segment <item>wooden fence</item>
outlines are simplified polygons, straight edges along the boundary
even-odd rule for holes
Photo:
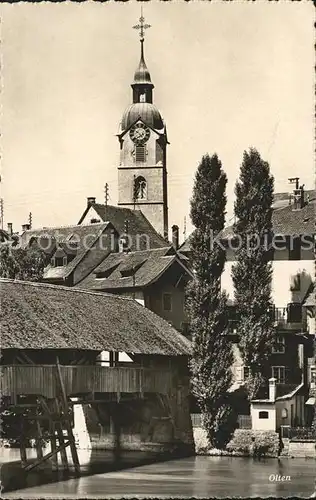
[[[60,365],[62,379],[64,383],[65,389],[67,395],[72,395],[80,393],[91,393],[95,392],[108,393],[122,392],[123,393],[133,393],[156,392],[166,394],[172,388],[172,370],[164,369],[121,367],[86,366],[66,366]],[[49,398],[56,397],[57,386],[56,381],[56,365],[9,365],[1,367],[1,394],[4,396],[27,395],[42,395]]]

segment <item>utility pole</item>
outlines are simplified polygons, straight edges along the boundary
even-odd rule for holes
[[[136,188],[137,190],[136,185],[136,177],[134,173],[133,178],[133,208],[135,211],[136,207],[136,195],[137,197]]]
[[[184,216],[184,228],[183,232],[184,242],[186,239],[186,234],[187,230],[186,223],[186,216]]]
[[[0,200],[0,215],[1,225],[1,229],[3,229],[4,219],[4,201],[2,197]]]
[[[104,189],[105,197],[105,206],[109,205],[108,204],[109,196],[109,187],[108,183],[105,183]]]

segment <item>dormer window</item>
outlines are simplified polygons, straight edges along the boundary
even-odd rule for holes
[[[119,241],[119,251],[120,253],[129,251],[130,245],[130,244],[128,236],[127,235],[125,236],[121,236],[120,240]]]
[[[61,267],[65,265],[64,262],[65,257],[57,257],[53,260],[55,260],[55,267]]]
[[[114,264],[112,264],[108,267],[104,269],[96,270],[95,273],[97,279],[100,279],[109,278],[111,274],[115,271],[118,266],[119,266],[120,262]]]
[[[120,272],[122,277],[126,277],[133,276],[140,267],[146,262],[147,258],[144,258],[143,260],[136,262],[129,262],[124,265],[120,268]]]

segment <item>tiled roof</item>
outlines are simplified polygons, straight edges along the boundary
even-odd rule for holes
[[[148,286],[158,279],[173,263],[178,262],[179,266],[183,265],[172,247],[125,253],[112,253],[85,279],[78,285],[82,288],[97,290],[108,290],[128,288],[138,288]],[[190,271],[184,268],[188,275],[192,275]]]
[[[140,210],[133,210],[126,208],[95,203],[87,207],[79,222],[79,225],[83,220],[91,206],[93,207],[103,222],[104,221],[110,221],[120,235],[125,233],[125,221],[128,220],[128,232],[131,238],[132,245],[131,250],[140,250],[148,248],[158,248],[165,247],[167,242],[162,236],[158,234],[154,228]],[[147,241],[144,237],[140,238],[144,234],[148,239]],[[137,244],[138,240],[140,241],[140,245]]]
[[[92,239],[102,232],[108,224],[106,221],[101,223],[81,225],[62,226],[51,227],[28,230],[23,233],[21,237],[22,242],[28,243],[33,238],[51,238],[61,243],[68,241],[78,241],[79,248],[82,241],[84,237],[90,238],[90,234]]]
[[[43,278],[48,280],[53,279],[60,279],[68,277],[85,256],[89,253],[89,267],[95,262],[95,266],[97,266],[106,253],[104,249],[97,249],[89,250],[92,245],[103,233],[109,224],[108,221],[96,224],[80,225],[60,227],[36,229],[25,231],[21,237],[22,243],[28,244],[33,240],[37,240],[39,244],[43,243],[46,239],[47,244],[44,248],[55,247],[57,241],[59,248],[65,248],[69,249],[71,254],[75,254],[74,259],[66,265],[56,269],[49,264],[45,269]],[[73,252],[72,242],[77,242],[77,250]],[[50,241],[52,245],[47,245]]]
[[[276,234],[293,235],[307,234],[311,235],[315,233],[316,204],[316,197],[300,210],[293,210],[293,208],[290,204],[285,207],[274,210],[272,215],[273,225],[273,229]]]
[[[282,202],[282,198],[275,203],[272,215],[273,230],[275,234],[290,235],[311,235],[315,234],[316,206],[316,195],[315,191],[308,191],[310,199],[309,203],[305,205],[302,209],[297,210],[293,210],[293,205],[288,205],[288,197],[285,201],[286,204],[278,204],[277,202]],[[233,231],[233,226],[226,227],[221,235],[223,240],[232,238],[234,234]],[[190,251],[190,235],[180,248],[180,252],[186,253]],[[280,195],[285,194],[286,193],[280,193]]]
[[[8,232],[3,229],[0,228],[0,243],[3,242],[5,242],[9,240],[10,238],[10,236]]]
[[[273,230],[275,234],[284,235],[313,235],[315,232],[316,206],[316,198],[312,200],[301,209],[297,210],[293,210],[293,206],[287,204],[286,206],[274,209],[272,215]],[[223,232],[223,239],[233,238],[233,226],[229,226]],[[182,247],[180,251],[183,251]]]
[[[0,279],[1,308],[1,349],[13,348],[18,349],[30,348],[37,349],[47,349],[58,348],[69,349],[106,350],[150,354],[168,355],[169,356],[190,354],[191,343],[164,320],[132,299],[103,293],[87,292],[76,288]]]

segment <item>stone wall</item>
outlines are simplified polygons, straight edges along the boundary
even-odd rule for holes
[[[189,409],[188,389],[187,385],[181,385],[174,388],[168,395],[154,394],[145,394],[143,399],[137,399],[128,401],[101,403],[93,405],[87,405],[83,406],[86,426],[90,440],[92,449],[115,449],[118,442],[121,450],[166,451],[185,450],[194,454],[194,444],[192,427]],[[75,430],[78,435],[78,429]]]
[[[288,452],[288,456],[292,458],[312,458],[316,459],[316,451],[315,442],[301,441],[290,441],[289,443]]]

